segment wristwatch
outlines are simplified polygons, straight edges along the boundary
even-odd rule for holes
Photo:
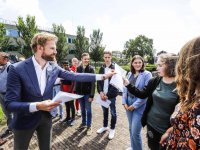
[[[102,78],[104,81],[105,79],[105,75],[103,73]]]

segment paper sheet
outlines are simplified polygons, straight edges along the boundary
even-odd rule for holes
[[[83,97],[83,95],[79,95],[65,92],[59,91],[57,95],[54,97],[52,101],[54,102],[61,101],[62,101],[62,103],[70,101],[75,99],[79,99],[79,98]]]
[[[116,64],[115,65],[115,72],[117,72],[117,74],[113,75],[110,81],[110,84],[117,88],[119,91],[123,92],[123,81],[122,77],[126,77],[125,76],[127,72],[128,71],[126,71]]]
[[[98,94],[96,101],[96,102],[105,107],[108,108],[111,102],[110,100],[103,101],[100,96],[100,94]]]

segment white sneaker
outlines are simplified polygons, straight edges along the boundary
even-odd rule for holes
[[[130,147],[125,150],[133,150],[132,147]]]
[[[81,115],[81,113],[79,109],[76,114],[76,115],[80,117]]]
[[[108,137],[110,140],[114,138],[114,136],[115,130],[111,129],[110,128],[110,132]]]
[[[108,130],[108,127],[103,127],[97,130],[98,135],[99,134],[103,133],[103,132]]]

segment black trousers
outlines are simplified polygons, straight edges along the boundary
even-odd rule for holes
[[[148,124],[147,125],[147,133],[148,143],[148,147],[152,150],[166,150],[166,146],[162,147],[163,146],[159,143],[161,138],[161,137],[163,134],[158,132],[152,127]]]
[[[73,119],[75,119],[75,113],[74,100],[67,102],[65,102],[66,108],[67,117],[69,120],[70,116],[70,110],[71,108],[72,118]]]
[[[37,131],[38,140],[39,144],[39,149],[42,150],[50,150],[51,148],[52,130],[52,118],[49,112],[43,111],[42,112],[40,118],[36,126],[31,129],[23,130],[19,130],[13,129],[14,135],[14,150],[27,150],[31,139],[34,132]]]

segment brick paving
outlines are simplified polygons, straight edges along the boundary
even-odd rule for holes
[[[130,146],[130,142],[127,117],[124,109],[122,105],[121,104],[122,100],[122,96],[118,96],[117,99],[116,103],[117,109],[117,122],[115,132],[115,137],[111,140],[108,139],[108,137],[109,131],[99,134],[96,133],[97,130],[102,127],[103,121],[103,114],[101,106],[94,101],[92,105],[93,116],[92,119],[92,130],[93,132],[91,136],[87,136],[86,133],[86,129],[80,130],[75,130],[76,126],[78,126],[81,122],[81,117],[76,117],[76,122],[74,126],[69,126],[69,124],[65,124],[63,125],[58,121],[58,117],[54,119],[53,120],[53,125],[52,146],[52,150],[108,150],[124,150]],[[8,150],[13,149],[13,134],[6,138],[8,138],[9,139],[7,143],[0,147],[0,150]],[[30,150],[35,150],[39,149],[38,146],[38,142],[37,137],[35,132],[31,140],[29,147]],[[143,148],[144,150],[148,150],[146,135],[146,128],[142,129]],[[2,126],[4,127],[0,127],[0,134],[1,134],[6,130],[6,126]],[[94,100],[97,96],[97,94],[96,93]],[[65,110],[64,112],[64,117],[65,115]],[[109,123],[110,125],[110,121],[109,119]]]

